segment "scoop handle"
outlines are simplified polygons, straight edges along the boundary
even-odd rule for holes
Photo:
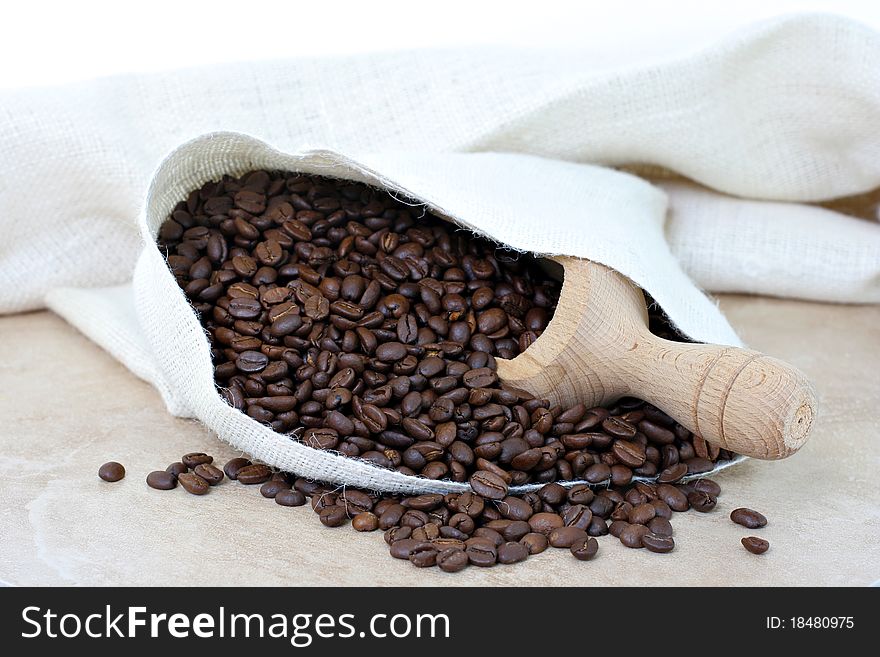
[[[707,441],[725,449],[762,459],[781,459],[797,451],[806,440],[816,414],[816,397],[811,384],[799,370],[780,360],[752,350],[717,345],[670,342],[644,331],[636,343],[635,348],[627,353],[623,368],[628,371],[634,395],[650,401]]]

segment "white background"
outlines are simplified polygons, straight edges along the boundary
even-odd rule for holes
[[[598,50],[620,62],[685,52],[750,22],[797,11],[827,11],[847,15],[880,29],[880,3],[875,0],[735,0],[720,2],[701,0],[563,2],[556,0],[490,2],[483,0],[394,0],[370,2],[365,0],[258,1],[240,0],[146,0],[42,2],[38,0],[3,0],[0,4],[0,88],[61,83],[132,71],[155,71],[227,61],[364,52],[422,47],[450,47],[466,45],[501,45],[574,47]]]

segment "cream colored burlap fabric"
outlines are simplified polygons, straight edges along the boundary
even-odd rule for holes
[[[303,170],[365,181],[397,191],[466,226],[523,250],[588,257],[614,267],[647,289],[684,334],[697,340],[737,344],[738,339],[713,304],[685,274],[680,263],[708,290],[743,291],[842,301],[877,302],[880,288],[880,226],[799,204],[865,192],[880,186],[880,35],[853,23],[825,15],[784,19],[754,27],[713,48],[685,58],[630,70],[599,69],[584,54],[505,50],[406,53],[333,60],[310,60],[228,66],[160,75],[118,78],[59,89],[27,90],[0,95],[0,140],[5,148],[0,179],[0,313],[37,308],[47,303],[158,388],[174,414],[196,417],[250,454],[300,474],[387,490],[443,489],[454,485],[420,481],[306,448],[222,404],[213,387],[207,340],[152,241],[160,222],[189,189],[217,176],[260,167]],[[671,183],[664,192],[637,178],[601,166],[655,164],[693,179],[706,189]],[[85,289],[126,283],[137,261],[132,287]]]

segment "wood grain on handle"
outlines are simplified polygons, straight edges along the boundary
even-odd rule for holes
[[[797,451],[805,442],[813,421],[817,401],[811,384],[797,369],[779,360],[755,351],[715,345],[678,343],[643,335],[638,347],[627,354],[628,361],[625,367],[631,374],[632,396],[650,400],[693,432],[722,448],[763,459],[783,458]]]
[[[512,360],[498,359],[498,374],[505,383],[567,407],[582,402],[588,405],[608,404],[623,396],[634,396],[650,402],[707,441],[734,452],[763,459],[781,459],[793,453],[805,442],[816,412],[816,398],[810,382],[797,369],[777,359],[750,350],[716,345],[671,342],[651,334],[647,327],[647,313],[642,291],[620,274],[601,265],[577,258],[559,257],[565,273],[558,309],[544,333],[529,349]]]

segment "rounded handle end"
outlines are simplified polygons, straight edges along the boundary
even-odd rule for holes
[[[700,429],[710,429],[702,435],[707,440],[735,452],[763,459],[780,459],[791,455],[804,445],[812,428],[817,412],[816,395],[812,385],[800,371],[784,362],[765,355],[737,350],[724,359],[726,368],[712,368],[727,385],[714,385],[708,380],[698,403],[700,415],[705,411],[707,418],[700,417]],[[740,360],[738,366],[732,367],[735,360]],[[721,382],[710,374],[717,384]]]

